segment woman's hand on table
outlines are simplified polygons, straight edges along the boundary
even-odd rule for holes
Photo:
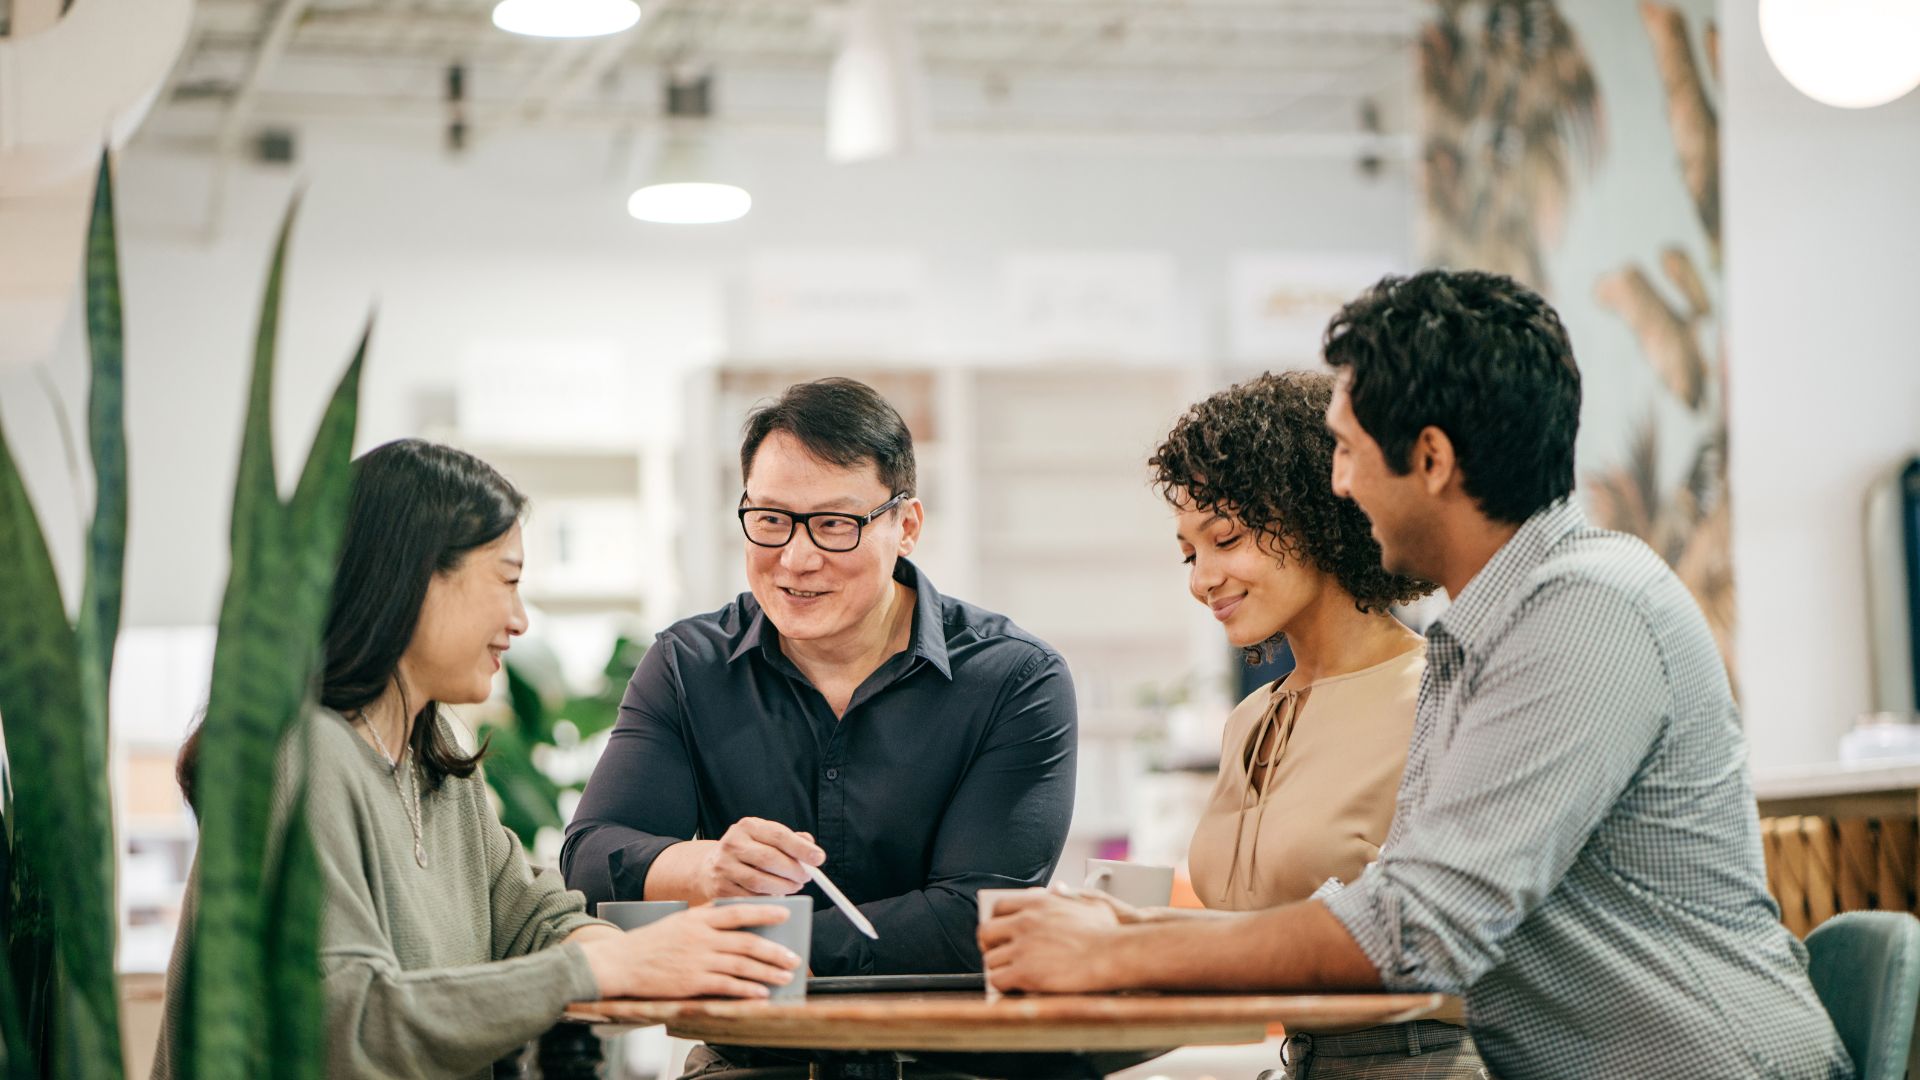
[[[1116,947],[1122,931],[1114,900],[1087,896],[1067,896],[1035,890],[1000,898],[993,907],[993,917],[978,930],[978,940],[985,962],[987,980],[995,989],[1061,993],[1109,990],[1123,986],[1120,956]]]
[[[769,985],[784,985],[796,977],[803,960],[784,946],[744,931],[749,927],[778,924],[788,919],[785,908],[745,904],[721,907],[700,907],[676,914],[635,930],[621,931],[596,925],[581,928],[567,938],[584,951],[602,997],[672,999],[708,996],[767,998]]]

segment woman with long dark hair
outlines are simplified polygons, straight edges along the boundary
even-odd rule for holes
[[[486,750],[465,751],[441,706],[484,701],[511,643],[528,625],[517,589],[524,560],[519,525],[526,501],[499,473],[467,453],[417,439],[384,444],[357,460],[343,546],[325,631],[324,667],[313,717],[300,726],[309,823],[326,889],[320,956],[328,1011],[330,1077],[487,1076],[490,1063],[549,1027],[569,1002],[606,997],[767,996],[767,985],[789,982],[801,958],[743,929],[784,920],[781,908],[751,906],[699,908],[626,933],[584,915],[582,895],[566,890],[557,871],[534,871],[496,816],[477,768]],[[190,887],[168,981],[168,1018],[152,1075],[173,1076],[169,1037],[179,1017],[178,983],[192,932],[196,884]],[[199,735],[196,729],[181,753],[180,779],[191,804]]]

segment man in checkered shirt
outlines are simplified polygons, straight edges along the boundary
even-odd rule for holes
[[[1382,282],[1341,311],[1329,328],[1325,355],[1341,377],[1327,420],[1337,440],[1333,485],[1370,515],[1387,569],[1438,581],[1455,601],[1429,631],[1427,669],[1394,820],[1378,861],[1355,881],[1298,904],[1243,916],[1176,918],[1039,895],[1001,902],[980,935],[992,983],[1004,989],[1215,988],[1379,988],[1464,994],[1472,1039],[1497,1077],[1851,1077],[1852,1065],[1806,976],[1806,951],[1784,928],[1766,888],[1758,826],[1738,714],[1715,643],[1693,599],[1667,566],[1638,539],[1592,528],[1571,500],[1581,381],[1565,331],[1551,306],[1508,278],[1483,273],[1432,271]]]

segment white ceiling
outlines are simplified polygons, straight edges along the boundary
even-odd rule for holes
[[[827,71],[838,41],[840,4],[822,0],[642,0],[643,21],[624,35],[588,41],[533,40],[498,31],[490,23],[491,0],[199,0],[189,44],[152,119],[161,137],[233,148],[263,123],[298,123],[304,118],[454,120],[457,111],[445,100],[449,67],[461,66],[467,100],[457,113],[472,135],[528,126],[628,132],[653,124],[661,113],[663,74],[675,64],[705,65],[714,75],[715,123],[742,130],[820,129]],[[1421,0],[903,0],[929,74],[932,128],[937,137],[1182,139],[1349,153],[1372,137],[1362,116],[1372,101],[1379,131],[1404,133],[1415,36],[1426,6]]]

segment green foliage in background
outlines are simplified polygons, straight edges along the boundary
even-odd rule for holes
[[[276,816],[273,789],[281,747],[311,695],[323,623],[345,517],[364,338],[328,406],[292,500],[283,504],[276,491],[270,420],[275,336],[288,229],[283,227],[263,303],[233,517],[232,554],[199,762],[199,882],[183,1023],[172,1035],[177,1072],[200,1078],[318,1078],[325,1074],[324,1017],[317,953],[322,886],[303,814],[303,790]],[[4,436],[0,431],[0,565],[8,568],[7,594],[0,606],[0,715],[7,753],[0,775],[0,1079],[115,1078],[122,1076],[115,969],[114,855],[106,756],[108,684],[120,616],[127,499],[122,370],[122,328],[110,166],[103,155],[90,229],[86,270],[91,379],[88,432],[97,489],[77,624],[69,624],[44,535]]]
[[[645,643],[623,635],[618,638],[605,667],[603,689],[595,695],[568,696],[556,665],[532,664],[509,658],[505,665],[514,723],[482,726],[489,745],[484,775],[500,800],[502,821],[530,849],[540,828],[563,828],[558,805],[563,790],[578,790],[583,784],[560,785],[535,764],[538,747],[562,745],[561,724],[572,725],[566,741],[585,741],[613,726],[626,685],[646,650]]]

